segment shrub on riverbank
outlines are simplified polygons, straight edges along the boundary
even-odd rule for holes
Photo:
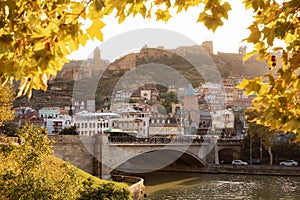
[[[111,181],[107,181],[96,178],[70,164],[52,156],[53,152],[51,148],[52,142],[48,139],[47,134],[43,128],[26,125],[17,132],[18,140],[7,140],[0,143],[0,200],[17,199],[55,199],[59,200],[64,199],[70,200],[77,199],[87,199],[84,197],[92,197],[93,193],[99,195],[94,197],[105,197],[109,199],[131,199],[130,193],[126,184],[118,183]]]

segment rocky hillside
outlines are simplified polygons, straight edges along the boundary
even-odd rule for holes
[[[268,68],[269,68],[267,63],[265,62],[258,61],[255,56],[246,61],[243,61],[242,56],[241,54],[225,53],[220,53],[220,52],[215,56],[219,59],[224,62],[225,70],[231,71],[230,72],[232,76],[242,76],[252,78],[257,76],[261,76],[269,71]]]
[[[201,83],[205,81],[209,81],[220,80],[220,76],[227,78],[228,76],[243,77],[250,77],[260,76],[267,72],[268,68],[267,64],[252,58],[247,61],[243,62],[241,54],[219,53],[217,55],[209,54],[200,46],[192,46],[190,47],[180,47],[176,49],[169,50],[160,48],[143,48],[139,53],[132,53],[116,60],[108,66],[102,74],[100,78],[94,76],[85,78],[80,80],[76,80],[76,84],[82,86],[83,90],[78,92],[76,96],[83,99],[90,98],[86,96],[88,90],[97,84],[97,88],[96,92],[91,91],[91,96],[95,95],[96,103],[96,108],[100,108],[104,101],[109,101],[113,91],[121,90],[125,88],[132,88],[137,89],[143,85],[150,82],[159,83],[166,86],[171,85],[179,86],[187,81],[191,83],[196,87]],[[47,92],[39,91],[34,91],[31,99],[29,100],[25,97],[19,98],[14,102],[15,106],[30,106],[36,109],[39,109],[44,106],[70,106],[73,92],[74,81],[60,78],[49,82],[49,86]]]

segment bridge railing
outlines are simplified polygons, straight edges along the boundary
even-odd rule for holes
[[[159,144],[168,144],[172,142],[173,143],[192,143],[193,141],[193,139],[189,138],[176,138],[158,137],[149,137],[143,138],[123,136],[109,136],[108,138],[110,143],[129,143],[152,144],[150,143]],[[200,140],[196,142],[202,142],[202,140]]]
[[[128,143],[147,144],[161,144],[178,143],[187,144],[187,143],[191,144],[192,143],[197,144],[206,142],[207,143],[211,142],[210,141],[209,137],[205,139],[201,137],[202,138],[190,138],[180,137],[176,138],[160,137],[140,137],[142,138],[131,136],[108,136],[108,139],[110,143]],[[237,144],[241,143],[241,139],[218,139],[218,143],[227,144]]]
[[[220,139],[219,138],[218,143],[227,144],[240,144],[242,140],[240,139]]]
[[[125,136],[109,136],[108,138],[110,143],[129,143],[148,144],[161,144],[178,143],[187,144],[187,143],[191,144],[192,143],[197,144],[206,142],[207,143],[211,142],[210,141],[210,139],[208,138],[204,140],[203,138],[186,138],[182,137],[178,138],[156,137],[138,138],[139,137]],[[226,143],[226,144],[230,143],[234,143],[236,144],[241,142],[240,140],[234,139],[232,140],[228,139],[224,140],[219,138],[218,143]]]

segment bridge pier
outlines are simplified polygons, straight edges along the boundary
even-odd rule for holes
[[[215,164],[218,164],[216,165],[220,164],[219,161],[219,155],[218,151],[219,153],[218,149],[218,145],[215,145],[214,148],[214,158]]]
[[[95,158],[94,175],[95,175],[100,178],[106,180],[108,180],[112,178],[110,174],[111,170],[106,164],[105,166],[105,156],[110,155],[108,154],[109,152],[108,137],[107,136],[103,134],[98,134],[100,135],[96,135],[95,142],[94,154]]]

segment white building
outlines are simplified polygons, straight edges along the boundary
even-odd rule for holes
[[[79,135],[90,136],[97,134],[101,134],[105,130],[113,128],[112,120],[120,117],[119,114],[113,113],[93,113],[85,111],[81,111],[83,112],[76,113],[74,117],[74,122],[76,126],[76,130],[78,131]]]
[[[150,112],[138,111],[129,106],[127,106],[120,110],[119,111],[120,118],[115,118],[111,120],[111,121],[113,128],[117,128],[126,131],[138,133],[137,134],[138,137],[148,137],[149,135],[149,126]]]
[[[70,126],[74,125],[74,124],[72,120],[71,116],[67,115],[59,115],[55,118],[46,118],[44,123],[44,127],[47,128],[49,134],[58,134],[60,133],[62,129],[72,127]]]
[[[216,129],[234,129],[234,115],[232,111],[230,110],[225,109],[223,110],[219,110],[212,113],[212,127]]]
[[[185,125],[186,123],[184,119],[177,116],[159,115],[154,115],[156,116],[152,116],[150,120],[149,135],[152,136],[175,136],[184,135],[184,134]]]
[[[57,118],[60,113],[61,110],[60,107],[41,107],[43,108],[39,109],[38,114],[39,112],[39,117],[41,117],[45,119],[48,118]]]
[[[132,93],[125,90],[118,90],[120,91],[116,91],[113,93],[113,97],[112,100],[114,103],[117,102],[128,102],[132,94]]]

